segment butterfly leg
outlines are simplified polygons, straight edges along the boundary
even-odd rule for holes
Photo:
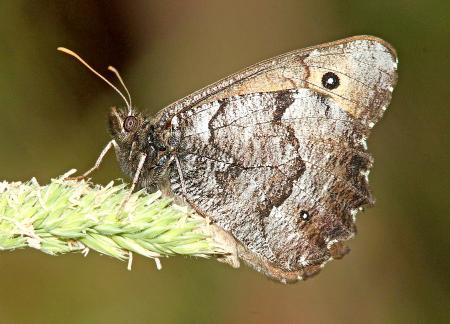
[[[146,159],[147,157],[147,155],[145,154],[141,154],[140,157],[137,168],[136,172],[134,175],[132,184],[128,194],[126,198],[122,203],[121,207],[123,208],[129,200],[139,180],[139,177]]]
[[[181,167],[181,165],[177,156],[175,155],[173,155],[176,162],[177,168],[180,178],[181,185],[182,185],[183,194],[187,199],[187,193],[184,178]]]
[[[66,179],[70,180],[80,180],[84,179],[90,174],[97,169],[98,169],[106,154],[113,146],[117,145],[115,141],[113,140],[112,140],[104,147],[95,163],[95,165],[83,174],[79,176],[75,177],[70,177]]]

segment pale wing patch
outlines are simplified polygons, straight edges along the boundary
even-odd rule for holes
[[[326,47],[312,51],[304,61],[309,69],[309,75],[307,79],[308,87],[333,98],[336,103],[344,110],[363,121],[366,125],[377,122],[383,112],[382,107],[386,106],[390,101],[392,89],[396,81],[396,58],[393,52],[382,44],[374,41],[361,39],[331,47]],[[339,78],[340,85],[335,89],[329,90],[322,85],[322,76],[328,71],[335,73]]]
[[[297,63],[290,64],[289,67],[280,67],[269,69],[261,73],[227,88],[222,92],[207,100],[217,100],[238,95],[241,95],[255,93],[274,92],[276,91],[296,89],[304,87],[304,80],[307,75],[307,71],[306,67]]]

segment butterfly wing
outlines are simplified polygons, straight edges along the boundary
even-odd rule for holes
[[[177,143],[176,153],[180,168],[171,168],[170,188],[173,195],[183,197],[201,214],[209,217],[234,236],[241,245],[240,256],[257,269],[278,280],[290,281],[305,277],[317,271],[323,263],[344,253],[339,243],[355,235],[354,216],[359,207],[372,202],[367,183],[367,175],[373,161],[366,151],[365,141],[371,128],[381,116],[390,99],[392,89],[396,81],[396,58],[392,49],[383,42],[370,37],[350,39],[305,50],[295,51],[257,65],[188,97],[164,110],[159,118],[170,125],[173,141]],[[339,86],[330,90],[324,82],[324,75],[330,71],[339,78]]]
[[[397,58],[396,53],[392,46],[383,40],[372,36],[356,36],[337,41],[294,51],[263,61],[197,91],[165,107],[155,118],[162,127],[166,127],[172,118],[181,111],[209,102],[233,96],[254,93],[294,89],[310,88],[333,98],[341,103],[341,107],[351,113],[356,117],[363,117],[366,123],[376,123],[391,100],[391,94],[397,80]],[[329,71],[333,71],[339,76],[341,85],[338,89],[331,91],[322,86],[322,76]]]
[[[184,189],[177,169],[173,168],[171,175],[171,188],[174,194],[185,197],[196,210],[214,220],[219,226],[228,231],[248,249],[276,267],[288,272],[300,271],[307,266],[320,264],[329,259],[331,254],[326,245],[347,239],[354,234],[353,212],[360,206],[371,202],[365,174],[371,164],[371,158],[364,150],[361,140],[366,134],[362,125],[330,99],[309,89],[302,89],[243,95],[212,102],[179,114],[174,121],[174,133],[179,136],[178,157],[184,181]]]

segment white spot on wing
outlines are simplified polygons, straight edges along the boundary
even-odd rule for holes
[[[327,244],[327,249],[329,250],[332,246],[333,245],[339,241],[336,239],[332,239],[334,240],[329,240]]]
[[[367,150],[368,148],[367,142],[367,138],[366,137],[362,137],[360,140],[360,144],[363,146],[364,150]]]
[[[364,170],[359,173],[364,176],[366,182],[368,182],[368,177],[370,173],[370,170]]]
[[[303,255],[302,255],[299,260],[299,263],[303,266],[307,266],[309,265],[308,261],[307,261],[305,256]]]
[[[316,56],[320,54],[320,52],[316,49],[310,52],[310,56]]]
[[[175,127],[179,126],[178,125],[178,116],[174,116],[171,121],[171,125]]]

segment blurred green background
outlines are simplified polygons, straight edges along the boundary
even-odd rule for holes
[[[248,1],[4,1],[0,5],[0,180],[27,180],[34,176],[42,183],[74,167],[82,171],[89,168],[108,139],[106,120],[108,107],[123,103],[114,92],[73,60],[55,51],[57,46],[65,46],[78,52],[102,73],[110,63],[119,69],[131,91],[136,106],[153,112],[197,89],[253,63],[287,51],[359,34],[370,34],[384,38],[397,49],[400,61],[399,80],[390,108],[370,138],[369,147],[377,162],[370,178],[377,205],[358,216],[358,236],[350,244],[352,252],[342,260],[327,265],[320,275],[308,281],[286,286],[272,282],[245,267],[235,271],[219,262],[178,258],[163,260],[163,271],[157,271],[153,263],[143,258],[136,258],[132,272],[126,271],[126,264],[94,253],[85,258],[78,254],[52,257],[30,249],[0,254],[0,323],[440,323],[449,322],[449,155],[449,4],[444,1],[397,0],[367,1],[333,0],[281,1],[256,0]],[[103,183],[121,176],[112,153],[93,180]]]

